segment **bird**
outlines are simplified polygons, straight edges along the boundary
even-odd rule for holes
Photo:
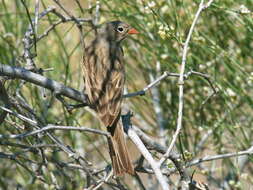
[[[128,24],[124,22],[116,20],[116,21],[107,22],[99,29],[96,36],[84,50],[83,63],[83,70],[85,85],[85,91],[88,96],[90,107],[94,109],[97,115],[110,134],[108,140],[109,152],[112,163],[113,172],[115,176],[121,176],[126,173],[134,175],[134,167],[131,161],[124,136],[124,132],[122,124],[120,121],[122,100],[123,98],[123,90],[125,82],[125,71],[123,61],[123,50],[120,43],[128,36],[134,34],[138,34],[139,32]]]

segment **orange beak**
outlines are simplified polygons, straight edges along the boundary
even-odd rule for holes
[[[138,34],[139,33],[135,28],[131,28],[128,32],[128,34]]]

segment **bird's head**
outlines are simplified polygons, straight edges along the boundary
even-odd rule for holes
[[[106,38],[111,41],[120,42],[124,39],[129,35],[134,34],[138,34],[139,32],[128,24],[125,23],[120,21],[114,21],[106,23],[102,29],[102,34],[105,35]]]

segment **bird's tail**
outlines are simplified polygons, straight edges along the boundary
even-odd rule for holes
[[[134,170],[133,165],[129,156],[128,150],[126,146],[126,142],[124,137],[124,133],[122,124],[120,122],[116,122],[115,126],[113,126],[107,127],[107,129],[111,134],[111,135],[108,139],[109,148],[110,152],[110,156],[112,161],[113,171],[114,169],[114,175],[119,176],[123,175],[124,173],[128,173],[132,175],[134,175]]]

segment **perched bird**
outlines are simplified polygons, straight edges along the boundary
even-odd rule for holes
[[[95,110],[103,124],[107,127],[107,131],[111,134],[108,140],[110,155],[114,172],[114,175],[119,176],[125,173],[134,174],[134,169],[130,159],[124,136],[123,126],[119,120],[120,120],[123,91],[125,80],[125,71],[123,63],[123,51],[120,45],[122,41],[130,34],[138,34],[137,30],[125,23],[120,21],[113,21],[108,23],[107,23],[99,30],[97,35],[95,38],[86,49],[85,47],[83,68],[86,92],[90,102],[91,107]]]

